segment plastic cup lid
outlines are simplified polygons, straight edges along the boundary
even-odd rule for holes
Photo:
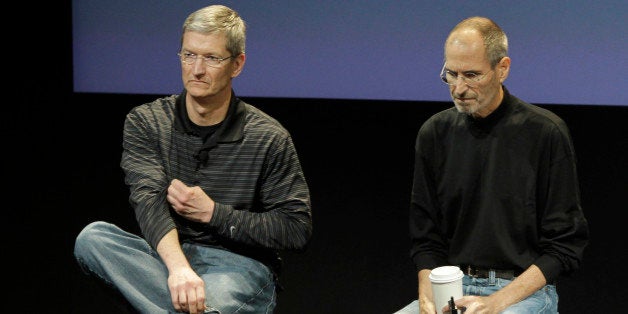
[[[443,266],[432,269],[429,276],[431,282],[438,283],[445,283],[457,280],[463,278],[463,273],[458,266]]]

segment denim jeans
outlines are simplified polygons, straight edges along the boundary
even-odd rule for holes
[[[74,249],[75,258],[84,271],[99,278],[122,293],[132,306],[142,313],[176,313],[172,304],[167,282],[168,270],[156,251],[143,239],[112,224],[104,222],[93,222],[84,228],[77,237]],[[194,271],[204,280],[205,286],[206,306],[214,309],[213,313],[227,314],[234,313],[272,313],[276,305],[275,278],[270,269],[262,263],[250,258],[221,249],[186,243],[182,243],[182,249]]]
[[[527,298],[509,307],[500,313],[504,314],[553,314],[558,313],[558,297],[555,285],[546,285]],[[495,278],[494,284],[490,284],[489,279],[481,278],[475,278],[465,275],[463,278],[463,295],[487,296],[501,289],[513,281],[499,278]],[[419,302],[415,300],[403,308],[393,314],[414,314],[419,313]]]

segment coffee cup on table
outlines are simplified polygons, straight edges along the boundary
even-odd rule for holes
[[[458,266],[441,266],[431,270],[429,277],[431,283],[435,307],[438,313],[441,313],[442,308],[447,305],[451,299],[455,300],[460,298],[463,296],[462,283],[463,273]]]

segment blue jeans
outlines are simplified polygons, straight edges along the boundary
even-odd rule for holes
[[[558,313],[558,296],[555,285],[546,285],[527,298],[509,307],[500,313],[505,314],[531,314],[535,313],[542,314],[551,314]],[[501,289],[511,282],[512,280],[497,278],[492,286],[488,279],[482,278],[475,278],[465,275],[463,278],[463,295],[487,296]],[[415,300],[403,308],[393,314],[418,314],[420,309],[418,300]]]
[[[156,251],[143,239],[112,224],[104,222],[93,222],[84,228],[77,237],[74,249],[75,258],[84,271],[99,278],[122,293],[132,306],[142,313],[175,313],[167,284],[168,270]],[[193,269],[205,282],[206,305],[216,311],[210,313],[228,314],[233,313],[272,313],[276,305],[275,277],[270,269],[259,261],[218,248],[182,243],[182,249]]]

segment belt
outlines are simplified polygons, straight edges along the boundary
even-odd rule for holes
[[[503,270],[484,268],[479,267],[471,265],[461,265],[460,268],[463,272],[466,275],[477,278],[491,278],[491,277],[504,279],[511,280],[515,277],[517,277],[521,272],[513,270]]]

